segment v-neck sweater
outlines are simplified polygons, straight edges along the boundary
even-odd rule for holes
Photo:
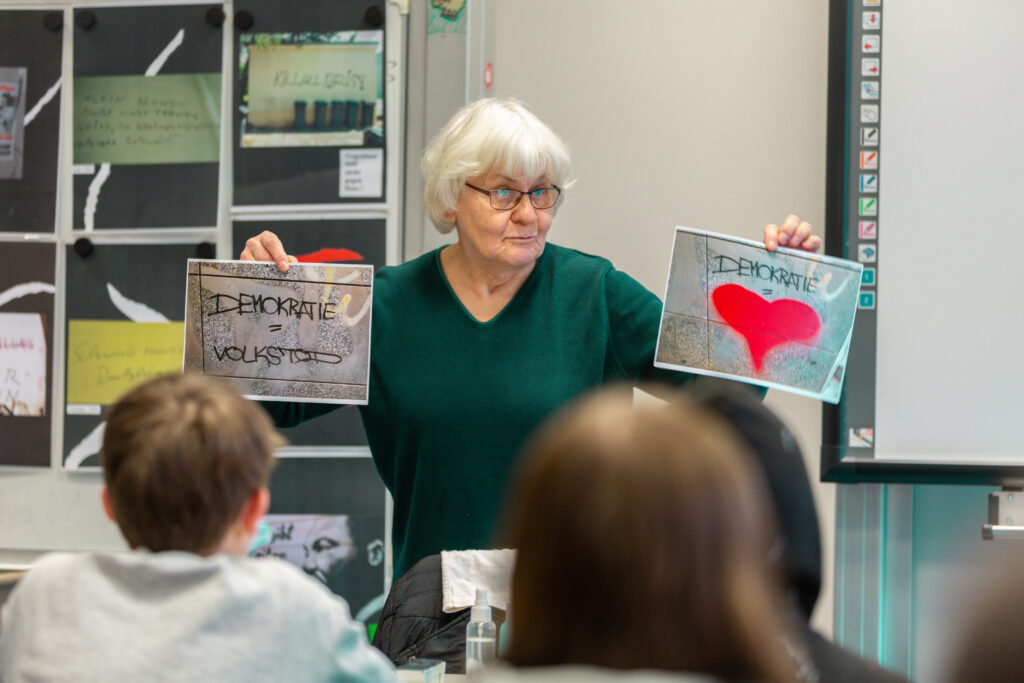
[[[553,412],[589,389],[609,382],[659,380],[683,385],[694,376],[654,368],[653,363],[662,307],[659,298],[607,260],[549,243],[525,282],[501,312],[485,323],[474,318],[457,298],[444,275],[438,249],[399,266],[381,268],[375,277],[368,404],[359,408],[377,470],[394,499],[393,531],[394,577],[400,577],[420,559],[443,550],[491,548],[506,485],[519,452],[530,434]],[[326,404],[266,404],[279,427],[293,425],[338,407]]]

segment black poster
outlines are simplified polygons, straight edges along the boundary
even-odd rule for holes
[[[0,466],[49,467],[51,444],[53,343],[56,245],[0,242],[0,339]]]
[[[97,466],[102,424],[108,407],[126,390],[153,375],[181,370],[187,260],[197,256],[197,244],[91,244],[91,251],[83,246],[67,246],[65,411],[64,422],[64,466],[69,469]]]
[[[61,71],[63,42],[62,11],[0,10],[0,231],[17,232],[53,232],[55,227],[61,97]]]
[[[252,553],[256,555],[275,555],[295,564],[322,581],[349,603],[353,615],[366,623],[375,623],[384,598],[385,534],[385,489],[369,456],[345,458],[280,458],[271,477],[271,509],[267,520],[272,534]]]
[[[265,230],[273,232],[280,238],[287,251],[301,262],[368,264],[380,269],[386,262],[386,222],[382,219],[335,219],[331,220],[292,220],[234,221],[233,226],[233,257],[237,258],[244,249],[246,240]],[[332,412],[282,432],[292,446],[365,446],[367,442],[358,411],[354,406]]]
[[[235,206],[358,203],[384,202],[386,132],[382,124],[385,119],[384,22],[384,0],[339,3],[334,0],[306,0],[301,3],[282,3],[275,0],[246,0],[236,4],[234,51],[237,67],[234,71],[232,124],[233,132],[234,202]]]
[[[222,46],[223,29],[214,16],[220,5],[152,5],[127,7],[79,8],[75,10],[74,59],[75,95],[73,120],[73,229],[189,227],[216,226],[218,197]]]

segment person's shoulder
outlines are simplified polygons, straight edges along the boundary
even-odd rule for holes
[[[378,313],[398,307],[407,302],[411,296],[417,296],[426,291],[432,291],[432,285],[436,285],[438,268],[437,261],[439,248],[398,265],[380,267],[375,274],[373,295],[376,303],[386,304],[380,310],[374,309]]]
[[[572,272],[602,274],[610,270],[614,270],[614,266],[610,260],[601,256],[592,254],[573,248],[550,243],[545,244],[544,260],[554,268],[565,269]]]
[[[436,249],[427,252],[415,258],[400,264],[383,266],[377,269],[375,275],[375,286],[381,282],[389,285],[413,281],[424,276],[436,268],[437,255],[440,249]]]
[[[81,571],[85,567],[94,563],[100,553],[94,552],[50,552],[40,557],[25,573],[23,577],[19,580],[18,585],[30,585],[52,580],[56,577],[61,577]]]
[[[36,600],[48,600],[56,589],[65,592],[78,585],[77,578],[94,571],[96,553],[86,552],[51,552],[42,556],[18,579],[5,604],[7,609],[21,608],[31,610]]]
[[[232,563],[238,573],[259,584],[269,591],[276,593],[287,608],[307,613],[311,610],[321,609],[326,612],[335,612],[342,608],[347,615],[348,608],[344,600],[332,592],[322,583],[295,566],[281,559],[274,557],[243,557],[234,559]]]
[[[715,683],[716,679],[697,674],[640,669],[634,670],[618,670],[586,665],[569,665],[516,668],[501,663],[487,668],[479,677],[470,676],[480,683],[545,683],[549,681],[563,683]]]
[[[830,681],[855,683],[909,683],[909,679],[898,673],[882,667],[878,663],[860,656],[827,639],[809,628],[805,630],[804,637],[812,660],[818,669],[824,681]]]

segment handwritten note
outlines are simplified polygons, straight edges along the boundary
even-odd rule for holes
[[[235,261],[189,260],[188,269],[185,369],[229,378],[245,394],[266,400],[283,399],[349,403],[366,403],[370,352],[369,341],[373,270],[370,266],[294,264],[283,274],[272,264]]]
[[[383,193],[383,150],[379,149],[351,150],[340,150],[339,196],[351,198],[356,197],[380,197]]]
[[[118,320],[69,320],[68,326],[67,371],[67,403],[111,405],[126,391],[147,378],[168,372],[180,371],[182,363],[184,322],[146,323]]]
[[[862,264],[793,250],[767,251],[761,243],[685,228],[677,228],[655,363],[659,367],[719,376],[781,389],[835,403],[839,398],[857,305]]]
[[[74,79],[73,142],[75,164],[155,164],[216,162],[219,158],[221,76],[217,73],[175,74],[151,76],[122,76],[78,77]]]
[[[0,416],[42,416],[46,414],[46,399],[47,355],[43,316],[37,313],[0,313]]]

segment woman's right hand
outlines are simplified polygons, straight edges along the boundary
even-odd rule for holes
[[[287,272],[290,264],[298,261],[295,257],[287,254],[279,238],[273,232],[265,231],[247,240],[244,249],[239,258],[243,260],[256,261],[274,261],[281,272]]]

